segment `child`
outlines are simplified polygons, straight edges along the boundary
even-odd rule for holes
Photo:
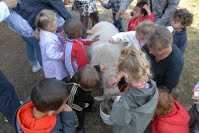
[[[85,132],[84,129],[85,111],[87,111],[91,112],[95,111],[93,108],[94,99],[92,95],[91,97],[91,92],[89,91],[92,91],[98,87],[99,87],[100,80],[97,70],[96,72],[96,68],[99,68],[99,70],[103,71],[105,67],[103,66],[105,65],[99,65],[94,67],[88,64],[87,65],[81,68],[80,69],[74,76],[73,81],[74,82],[67,85],[70,87],[70,96],[68,102],[69,105],[76,111],[77,117],[79,121],[79,125],[77,128],[78,133],[82,133]]]
[[[39,38],[40,42],[39,42],[41,50],[42,60],[45,78],[56,78],[57,80],[61,80],[65,81],[66,79],[67,73],[65,69],[64,64],[63,58],[64,56],[63,47],[64,47],[59,40],[57,35],[55,33],[57,29],[57,19],[56,14],[54,11],[48,10],[42,10],[37,17],[36,22],[36,28],[37,26],[36,34]]]
[[[171,24],[173,27],[175,31],[173,35],[173,44],[175,44],[181,51],[183,55],[184,53],[184,52],[187,46],[187,37],[186,28],[187,26],[191,26],[191,25],[193,21],[193,14],[188,11],[187,9],[177,9],[174,13]]]
[[[114,133],[129,133],[133,131],[133,133],[143,133],[152,119],[157,105],[158,99],[158,93],[156,85],[154,81],[150,79],[150,64],[145,55],[141,50],[131,45],[128,45],[122,50],[118,65],[118,71],[122,72],[128,85],[128,90],[120,97],[119,101],[114,101],[111,112],[110,118],[113,123],[113,125]],[[117,81],[116,77],[115,78]]]
[[[67,101],[69,96],[68,88],[70,88],[63,82],[59,81],[55,79],[43,79],[36,84],[32,90],[31,95],[31,100],[20,107],[16,114],[15,121],[15,132],[18,133],[22,133],[20,132],[27,133],[63,133],[61,132],[68,133],[74,133],[74,129],[75,129],[74,125],[76,116],[74,111],[72,111],[71,107],[66,104]]]
[[[140,23],[146,20],[151,20],[149,21],[155,22],[155,18],[153,13],[152,13],[148,4],[146,3],[148,2],[142,1],[138,3],[137,4],[132,15],[133,15],[128,24],[127,32],[128,31],[134,31],[139,24]]]
[[[189,120],[190,118],[188,113],[186,110],[178,101],[174,100],[173,99],[171,95],[165,91],[161,89],[159,91],[159,97],[158,104],[154,118],[154,119],[152,122],[152,132],[155,133],[189,133],[189,124],[188,126]]]
[[[119,17],[116,21],[116,15],[119,10],[120,6],[120,0],[109,0],[108,3],[105,3],[101,0],[99,0],[99,1],[104,8],[109,9],[111,8],[112,9],[112,13],[113,17],[112,15],[113,23],[113,24],[117,29],[118,27],[119,32],[124,32],[123,23],[122,17]]]
[[[111,37],[109,41],[111,43],[115,43],[120,41],[125,42],[127,42],[129,44],[134,45],[139,48],[140,48],[144,45],[146,44],[148,36],[149,36],[152,29],[154,28],[155,24],[150,21],[145,21],[141,23],[137,26],[136,31],[132,31],[119,33]]]
[[[84,45],[91,45],[91,43],[98,41],[99,36],[93,37],[95,38],[91,40],[87,39],[88,40],[84,39],[81,38],[82,34],[82,28],[83,28],[82,24],[79,20],[75,19],[69,19],[69,20],[65,22],[64,27],[64,31],[66,34],[66,40],[65,55],[64,60],[65,58],[65,65],[68,72],[71,78],[72,76],[82,67],[89,63],[89,62],[86,51]]]
[[[193,105],[189,111],[190,119],[189,123],[190,133],[199,133],[199,92],[198,94],[199,88],[199,82],[198,82],[193,89],[193,95],[192,99],[194,100],[194,104]]]
[[[83,24],[83,31],[82,38],[86,38],[87,34],[86,31],[87,33],[89,19],[89,16],[92,22],[92,26],[93,26],[99,22],[98,13],[96,5],[96,1],[94,0],[74,0],[73,6],[72,9],[76,11],[79,11],[80,15],[81,21]]]

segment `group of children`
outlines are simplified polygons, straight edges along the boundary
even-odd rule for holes
[[[73,9],[81,12],[81,21],[73,18],[66,20],[61,31],[59,30],[57,16],[55,12],[50,10],[42,10],[38,15],[36,21],[36,36],[39,40],[41,50],[42,60],[45,78],[37,83],[32,90],[31,95],[31,100],[24,104],[17,112],[15,119],[15,126],[16,132],[35,132],[39,133],[60,132],[68,132],[73,133],[76,125],[78,133],[85,133],[84,127],[85,111],[92,112],[97,110],[93,107],[94,99],[91,95],[91,91],[99,87],[100,81],[98,72],[106,70],[106,64],[96,64],[93,66],[89,64],[89,60],[84,45],[90,45],[99,40],[99,35],[91,39],[82,39],[87,32],[88,16],[93,20],[93,25],[98,22],[97,10],[94,1],[75,1]],[[134,9],[133,16],[128,25],[128,32],[123,32],[124,30],[122,22],[122,18],[115,19],[116,13],[119,9],[119,2],[111,0],[106,4],[100,0],[101,5],[107,9],[112,8],[114,24],[121,32],[113,36],[109,41],[113,43],[121,41],[135,46],[129,45],[122,50],[120,58],[118,62],[118,70],[129,86],[122,95],[119,100],[114,102],[112,107],[110,119],[114,124],[114,133],[131,133],[129,132],[141,133],[146,131],[156,133],[189,133],[189,128],[188,123],[190,118],[186,110],[176,101],[172,99],[171,95],[161,89],[158,95],[158,89],[155,82],[151,78],[150,63],[141,49],[147,42],[151,30],[155,27],[154,22],[154,16],[146,2],[139,2]],[[174,14],[172,24],[173,29],[168,28],[173,34],[173,43],[179,47],[183,54],[186,47],[186,27],[191,25],[194,16],[185,9],[177,9]],[[196,120],[192,123],[192,127],[197,127],[193,130],[199,130]],[[198,111],[197,106],[194,113],[192,110],[192,115],[197,115]],[[182,118],[184,120],[178,120]],[[89,15],[87,14],[89,10]]]

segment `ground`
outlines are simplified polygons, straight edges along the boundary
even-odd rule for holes
[[[42,71],[36,74],[31,72],[31,68],[26,59],[25,52],[25,44],[19,36],[8,28],[6,22],[0,24],[0,43],[1,41],[0,48],[0,68],[16,88],[17,94],[21,100],[25,100],[27,96],[29,96],[31,89],[35,82],[44,77]],[[199,13],[199,8],[196,7],[199,6],[199,0],[181,0],[180,7],[186,8],[190,10],[194,15],[194,22],[191,27],[188,28],[188,48],[187,48],[184,56],[185,60],[184,68],[181,76],[179,84],[175,90],[174,98],[178,99],[188,110],[192,104],[191,97],[191,90],[196,82],[199,80],[199,48],[198,44],[199,40]],[[86,122],[85,126],[87,133],[110,133],[112,132],[111,128],[103,123],[99,115],[99,112],[95,113],[86,113]],[[103,9],[98,2],[98,7],[100,20],[105,20],[111,22],[111,11]],[[4,121],[4,117],[0,116],[0,133],[12,133],[12,128]],[[124,22],[125,28],[128,21],[130,17],[129,13],[135,3],[134,1],[128,9],[124,16]],[[72,14],[78,18],[78,14],[71,11],[71,7],[69,6],[69,10]]]

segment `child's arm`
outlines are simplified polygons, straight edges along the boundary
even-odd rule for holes
[[[64,52],[58,52],[56,46],[57,45],[59,45],[52,42],[49,42],[48,46],[47,44],[46,47],[46,52],[47,56],[51,59],[61,59],[59,60],[63,59],[63,56]]]
[[[83,40],[83,44],[86,45],[90,45],[95,42],[98,41],[100,36],[98,35],[96,36],[92,39],[81,39]]]
[[[136,44],[138,43],[138,42],[135,36],[135,31],[131,31],[129,32],[122,32],[118,33],[113,36],[112,37],[113,42],[111,43],[116,43],[120,41],[125,42],[132,43],[132,42]]]
[[[104,8],[108,9],[112,8],[112,4],[111,4],[110,0],[109,1],[108,3],[105,3],[101,0],[99,0],[99,1]]]
[[[146,4],[142,7],[147,11],[148,17],[152,22],[155,22],[155,18],[154,13],[151,12],[149,5]]]
[[[66,133],[66,132],[69,133],[74,133],[75,129],[75,123],[76,115],[74,111],[72,111],[71,107],[66,104],[65,105],[64,110],[65,111],[61,112],[61,119],[63,132]]]

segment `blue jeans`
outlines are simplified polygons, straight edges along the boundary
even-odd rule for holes
[[[26,50],[27,58],[30,64],[33,66],[37,65],[37,61],[39,61],[40,65],[42,65],[41,58],[41,53],[40,49],[39,42],[34,36],[34,32],[32,28],[25,19],[23,19],[20,15],[13,11],[7,19],[7,21],[9,28],[20,35],[26,43]]]
[[[11,125],[13,125],[14,119],[13,120],[15,113],[20,105],[20,102],[16,94],[15,88],[13,86],[4,75],[0,70],[0,111],[7,119]]]
[[[37,61],[39,61],[40,65],[42,65],[41,52],[38,40],[34,37],[27,37],[21,36],[26,43],[26,53],[29,63],[33,66],[37,65]]]
[[[123,20],[122,17],[119,17],[118,20],[115,19],[116,13],[112,13],[113,15],[113,24],[119,31],[120,32],[124,32],[123,24]]]

